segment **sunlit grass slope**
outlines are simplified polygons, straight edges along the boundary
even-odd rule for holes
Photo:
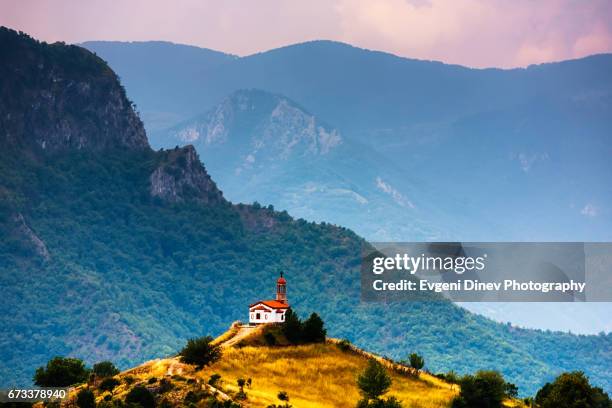
[[[201,378],[206,378],[215,373],[220,374],[224,382],[222,387],[230,394],[239,390],[235,381],[239,378],[252,378],[252,387],[245,389],[248,399],[242,403],[250,407],[265,407],[273,403],[278,403],[277,397],[278,391],[285,391],[289,394],[291,403],[296,407],[354,407],[360,398],[356,382],[357,374],[365,368],[367,361],[365,357],[349,351],[342,351],[335,345],[327,343],[310,345],[279,347],[258,347],[226,348],[222,360],[196,374]],[[388,395],[394,395],[402,401],[406,407],[447,407],[457,391],[451,389],[450,385],[441,382],[427,381],[433,377],[424,374],[424,380],[391,372],[393,383]]]

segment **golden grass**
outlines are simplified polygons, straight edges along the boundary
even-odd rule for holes
[[[330,344],[279,347],[249,347],[224,349],[223,359],[195,375],[205,380],[213,373],[219,373],[224,381],[223,389],[233,392],[238,390],[236,383],[237,378],[253,378],[252,388],[246,390],[248,398],[243,405],[247,407],[265,407],[273,403],[278,403],[277,396],[279,391],[286,391],[291,399],[291,404],[295,407],[331,408],[354,407],[360,398],[355,377],[366,367],[367,359],[351,352],[344,352]],[[401,400],[405,407],[435,408],[448,407],[457,390],[451,390],[449,385],[442,382],[436,383],[431,376],[427,376],[426,381],[390,371],[393,380],[393,384],[387,396],[394,396]]]

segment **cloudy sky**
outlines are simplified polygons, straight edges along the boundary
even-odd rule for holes
[[[602,52],[612,52],[612,1],[604,0],[319,0],[298,1],[278,0],[187,0],[165,1],[141,0],[0,0],[0,24],[27,32],[35,37],[48,41],[80,42],[90,40],[163,40],[200,46],[240,55],[246,55],[294,43],[317,39],[330,39],[349,43],[361,47],[386,51],[403,56],[422,59],[430,59],[476,67],[512,67],[556,60],[569,59]]]

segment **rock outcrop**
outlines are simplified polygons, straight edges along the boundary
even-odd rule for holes
[[[162,160],[150,177],[150,192],[153,197],[157,197],[165,201],[174,203],[192,200],[202,203],[220,203],[225,201],[222,194],[201,163],[193,146],[189,145],[182,148],[160,152]]]

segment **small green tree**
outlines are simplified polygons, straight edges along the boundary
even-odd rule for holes
[[[289,397],[287,392],[283,391],[279,391],[277,398],[281,401],[289,402]]]
[[[424,366],[424,358],[418,354],[416,353],[411,353],[409,357],[409,360],[410,366],[414,371],[417,376],[418,376],[419,369],[420,371]]]
[[[302,328],[302,341],[309,343],[313,343],[324,342],[326,337],[326,330],[324,327],[324,323],[318,314],[312,313],[308,319],[303,323]]]
[[[518,396],[518,388],[515,384],[507,382],[505,385],[505,395],[510,398],[517,398]]]
[[[181,362],[188,364],[194,364],[200,369],[207,365],[219,360],[221,356],[221,350],[219,346],[212,344],[213,338],[209,336],[205,336],[197,339],[189,339],[185,347],[181,350],[180,355]]]
[[[121,382],[117,379],[112,377],[107,377],[102,380],[98,387],[100,391],[107,391],[112,393],[115,387],[117,387],[120,383]]]
[[[73,358],[55,357],[49,361],[45,367],[39,367],[36,371],[33,380],[36,385],[43,387],[65,387],[86,382],[89,375],[89,371],[80,359]]]
[[[215,373],[211,375],[207,383],[213,387],[217,387],[221,379],[221,375],[217,374],[219,373]]]
[[[87,388],[81,390],[77,393],[77,397],[76,404],[79,408],[95,408],[96,404],[95,403],[95,397],[93,392]]]
[[[148,389],[142,386],[136,386],[130,390],[126,396],[125,401],[128,404],[139,404],[143,408],[155,408],[155,402],[154,397]]]
[[[612,402],[607,394],[601,388],[591,386],[588,379],[583,372],[576,371],[559,375],[552,384],[548,383],[536,393],[535,401],[537,405],[542,408],[565,407],[596,408],[608,408],[612,406]]]
[[[99,378],[111,377],[115,375],[119,374],[119,371],[111,361],[103,361],[93,365],[92,372]]]
[[[236,398],[242,400],[246,399],[246,394],[244,391],[244,387],[246,383],[246,380],[243,378],[238,378],[237,380],[237,384],[239,388],[239,392],[237,393]]]
[[[293,343],[297,343],[301,340],[302,336],[302,325],[298,316],[292,309],[288,309],[285,313],[285,321],[281,324],[281,329],[283,333],[289,342]]]
[[[363,372],[358,377],[357,384],[365,400],[377,399],[385,393],[386,393],[391,385],[392,381],[385,368],[378,361],[371,359]]]
[[[470,375],[464,376],[460,381],[460,393],[458,397],[453,400],[452,407],[455,408],[501,408],[503,399],[505,398],[506,383],[501,375],[495,371],[479,371],[474,376]]]

